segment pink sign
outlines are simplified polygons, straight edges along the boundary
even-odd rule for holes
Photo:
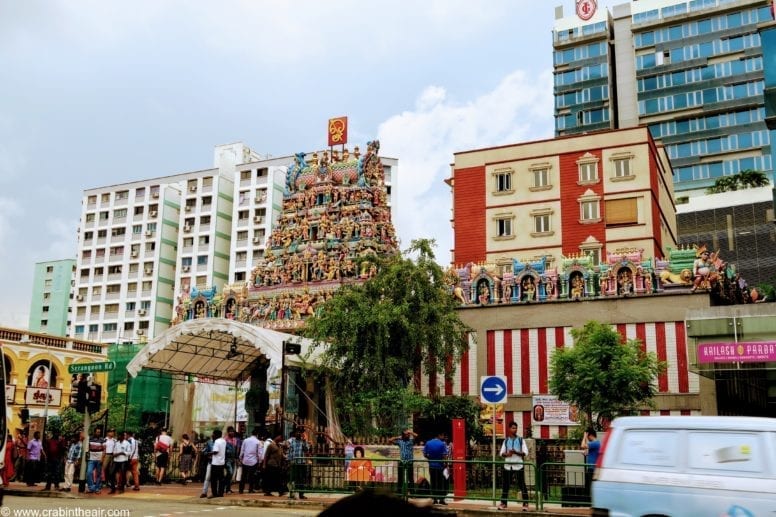
[[[707,363],[762,362],[776,362],[776,342],[767,342],[714,343],[698,344],[698,362],[702,364]]]

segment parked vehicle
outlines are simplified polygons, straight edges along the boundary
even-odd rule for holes
[[[592,485],[593,516],[755,516],[776,514],[776,419],[747,417],[625,417],[616,419],[604,438]]]

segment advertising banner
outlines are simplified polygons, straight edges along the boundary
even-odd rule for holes
[[[698,362],[702,364],[715,363],[758,362],[776,362],[776,342],[771,341],[769,342],[709,343],[698,345]]]
[[[25,391],[25,404],[29,406],[46,406],[46,396],[47,390],[49,397],[48,406],[53,408],[61,405],[61,390],[57,388],[45,388],[27,387]]]
[[[573,425],[577,425],[578,411],[577,406],[569,404],[560,400],[556,396],[550,395],[537,395],[532,398],[533,405],[532,408],[532,423],[538,425],[562,425],[566,426]]]

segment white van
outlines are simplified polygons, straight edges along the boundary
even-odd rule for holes
[[[740,517],[776,515],[776,418],[732,417],[651,416],[617,418],[605,436],[592,485],[593,516],[733,516]]]

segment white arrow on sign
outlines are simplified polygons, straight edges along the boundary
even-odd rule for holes
[[[488,392],[493,392],[497,395],[501,395],[501,394],[504,390],[503,386],[500,384],[498,384],[494,387],[489,387],[483,388],[483,391]]]

